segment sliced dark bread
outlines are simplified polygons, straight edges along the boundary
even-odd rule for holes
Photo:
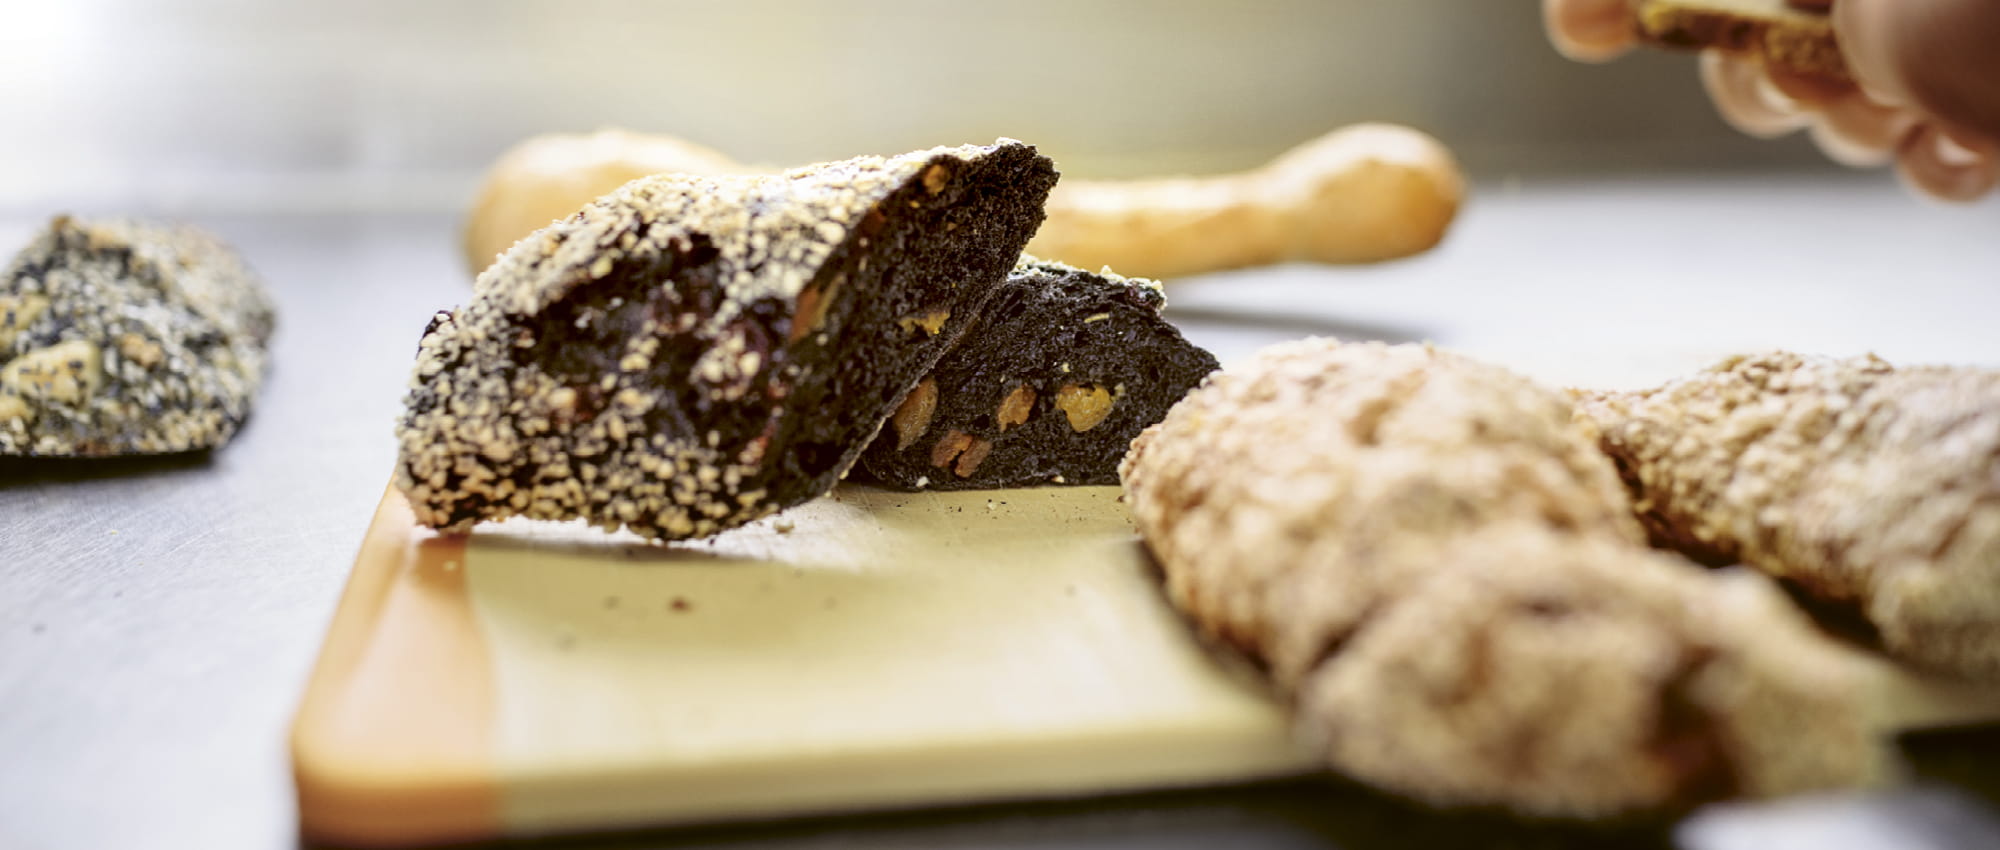
[[[421,523],[455,531],[502,517],[578,519],[659,539],[705,536],[824,494],[847,471],[899,401],[977,317],[1038,225],[1057,172],[1032,146],[1004,139],[998,143],[835,162],[768,176],[641,178],[514,246],[478,279],[470,305],[435,317],[424,337],[400,429],[399,481]]]
[[[978,489],[1060,484],[1116,484],[1118,465],[1132,440],[1218,367],[1213,355],[1187,341],[1160,313],[1165,303],[1159,283],[1090,272],[1026,256],[1016,267],[984,317],[910,394],[863,457],[859,468],[868,480],[896,489]]]

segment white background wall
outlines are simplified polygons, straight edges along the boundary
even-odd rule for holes
[[[687,2],[620,0],[0,0],[0,213],[105,207],[148,210],[456,208],[470,192],[480,168],[511,142],[535,132],[619,125],[681,134],[748,159],[786,163],[1011,136],[1042,144],[1070,173],[1106,175],[1240,167],[1337,125],[1371,118],[1408,122],[1440,134],[1482,176],[1612,169],[1822,167],[1801,142],[1757,143],[1734,136],[1710,114],[1685,56],[1641,56],[1601,69],[1566,63],[1545,45],[1534,0],[762,0]]]

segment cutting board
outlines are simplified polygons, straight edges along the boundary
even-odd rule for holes
[[[1304,772],[1311,763],[1290,741],[1283,712],[1250,678],[1204,649],[1169,607],[1114,487],[906,494],[846,485],[831,496],[707,541],[662,545],[573,524],[509,521],[455,537],[418,529],[404,500],[391,488],[376,512],[294,724],[292,747],[302,829],[312,839],[380,845],[1210,784]]]

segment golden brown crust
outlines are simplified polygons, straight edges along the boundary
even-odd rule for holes
[[[1263,662],[1281,692],[1296,699],[1298,729],[1334,766],[1359,778],[1439,804],[1498,805],[1536,815],[1599,816],[1727,797],[1865,784],[1880,776],[1885,757],[1868,733],[1867,707],[1853,695],[1854,669],[1760,576],[1737,574],[1724,578],[1644,547],[1615,473],[1557,394],[1506,371],[1427,347],[1309,341],[1270,348],[1244,367],[1219,373],[1135,442],[1122,470],[1127,501],[1166,575],[1170,598],[1204,630]]]
[[[1645,392],[1584,395],[1578,417],[1600,434],[1603,447],[1622,466],[1644,520],[1660,541],[1716,562],[1739,560],[1797,584],[1820,599],[1856,605],[1877,629],[1891,654],[1935,670],[1988,679],[2000,678],[2000,373],[1958,368],[1895,368],[1871,356],[1843,360],[1776,353],[1730,359],[1694,376]]]
[[[1724,50],[1758,55],[1765,63],[1797,73],[1844,81],[1852,79],[1828,15],[1794,8],[1782,0],[1642,0],[1638,8],[1638,27],[1643,40],[1665,47]]]

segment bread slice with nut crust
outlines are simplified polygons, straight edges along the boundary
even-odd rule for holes
[[[470,305],[436,317],[424,336],[400,428],[398,482],[422,524],[455,531],[504,516],[581,520],[662,540],[706,536],[824,494],[846,472],[898,402],[977,317],[1042,219],[1042,205],[1057,174],[1030,145],[1004,139],[993,145],[934,149],[890,158],[866,157],[758,177],[663,175],[639,179],[516,245],[480,276]]]

